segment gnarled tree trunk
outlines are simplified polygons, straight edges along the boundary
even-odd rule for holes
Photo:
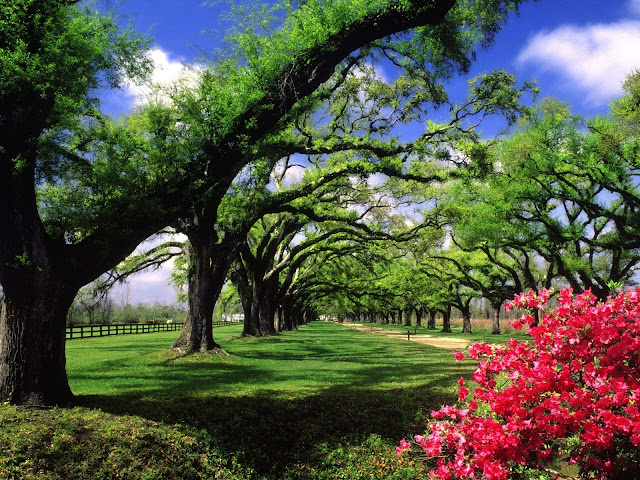
[[[442,332],[448,333],[452,333],[450,321],[452,307],[449,304],[442,313],[443,313],[443,323]]]
[[[208,351],[222,348],[219,344],[214,341],[212,324],[213,312],[226,278],[233,256],[233,246],[222,243],[218,245],[216,236],[212,229],[199,231],[191,228],[187,233],[191,247],[189,252],[190,264],[187,317],[179,338],[172,344],[172,348],[180,348],[188,352],[199,351]]]
[[[66,315],[78,290],[55,277],[55,275],[37,274],[30,284],[17,288],[13,285],[5,285],[3,302],[0,306],[0,400],[15,404],[39,406],[67,405],[73,398],[66,372],[65,347]]]
[[[435,330],[436,328],[436,320],[437,310],[433,309],[429,309],[429,317],[427,327],[430,330]]]
[[[494,311],[492,318],[492,334],[497,335],[501,333],[500,324],[500,311],[502,303],[498,303],[493,305],[492,306],[492,307]]]

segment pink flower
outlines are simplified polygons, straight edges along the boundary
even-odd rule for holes
[[[482,478],[506,480],[513,465],[536,465],[551,458],[571,437],[581,439],[566,461],[578,468],[582,475],[590,474],[598,478],[612,478],[624,473],[639,478],[640,470],[640,413],[640,289],[623,293],[601,305],[590,291],[575,296],[571,289],[562,289],[558,297],[558,308],[542,316],[538,326],[530,328],[532,344],[511,340],[505,347],[472,344],[469,356],[481,361],[470,379],[478,384],[471,395],[462,377],[458,382],[460,407],[446,405],[432,415],[426,434],[415,438],[420,447],[432,460],[431,478]],[[517,295],[512,304],[521,308],[541,308],[551,293],[544,289],[537,293],[531,291]],[[524,314],[518,324],[531,323],[532,317]],[[453,352],[458,361],[465,357],[461,352]]]
[[[411,443],[406,441],[404,438],[400,441],[399,447],[398,445],[395,449],[396,455],[400,456],[411,448]]]

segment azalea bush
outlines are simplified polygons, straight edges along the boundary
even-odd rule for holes
[[[495,347],[485,344],[472,344],[468,356],[481,362],[470,380],[476,385],[471,394],[463,378],[459,382],[459,404],[434,411],[425,434],[415,436],[412,442],[403,439],[395,451],[400,455],[415,449],[431,464],[430,477],[442,479],[482,478],[500,480],[520,478],[524,472],[534,469],[545,478],[556,478],[564,475],[556,465],[560,462],[581,478],[607,479],[640,478],[640,418],[638,402],[640,398],[640,290],[627,291],[600,303],[590,292],[575,295],[570,288],[558,292],[556,309],[545,315],[536,327],[531,311],[542,310],[549,297],[548,291],[522,293],[506,306],[526,309],[527,313],[511,324],[518,328],[529,327],[532,343],[511,340],[505,347]],[[466,357],[460,352],[454,352],[459,361]]]

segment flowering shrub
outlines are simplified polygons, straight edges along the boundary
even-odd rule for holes
[[[396,449],[399,456],[417,446],[433,461],[430,477],[442,479],[482,478],[500,480],[516,477],[516,473],[529,467],[557,474],[548,467],[553,460],[561,459],[577,470],[582,478],[613,479],[640,478],[640,290],[628,291],[601,303],[588,291],[575,296],[569,288],[558,294],[558,306],[535,326],[533,316],[527,314],[511,324],[517,328],[529,325],[532,344],[510,340],[505,347],[495,347],[485,344],[472,344],[468,357],[481,361],[471,379],[477,385],[472,394],[466,387],[464,379],[459,380],[459,406],[444,406],[440,411],[434,411],[426,433],[414,437],[414,445],[404,439]],[[545,290],[537,293],[531,291],[519,295],[506,306],[542,309],[550,294]],[[457,360],[465,356],[459,352],[455,352]]]

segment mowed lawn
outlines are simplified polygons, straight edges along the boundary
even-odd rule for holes
[[[29,468],[41,470],[34,478],[74,478],[73,461],[82,463],[83,452],[103,452],[74,472],[77,478],[118,478],[228,478],[303,479],[412,478],[420,466],[397,460],[392,450],[402,436],[421,432],[425,416],[444,403],[454,401],[459,377],[469,377],[474,365],[456,362],[448,350],[356,331],[334,323],[316,322],[294,331],[263,338],[239,338],[241,325],[214,329],[215,338],[229,355],[198,354],[182,356],[168,348],[177,332],[76,340],[67,342],[67,369],[72,390],[77,395],[78,407],[35,413],[3,406],[0,421],[0,441],[9,443],[0,448],[0,478],[28,478]],[[24,429],[35,432],[39,423],[53,446],[60,430],[66,428],[68,436],[76,437],[69,465],[63,466],[66,457],[60,452],[48,453],[26,438],[17,445],[13,438],[27,437]],[[100,457],[110,456],[115,450],[119,461],[100,466]],[[188,468],[182,470],[172,465],[183,457]],[[130,432],[130,442],[120,440]],[[21,462],[6,458],[19,455]],[[76,428],[60,427],[72,423]]]

